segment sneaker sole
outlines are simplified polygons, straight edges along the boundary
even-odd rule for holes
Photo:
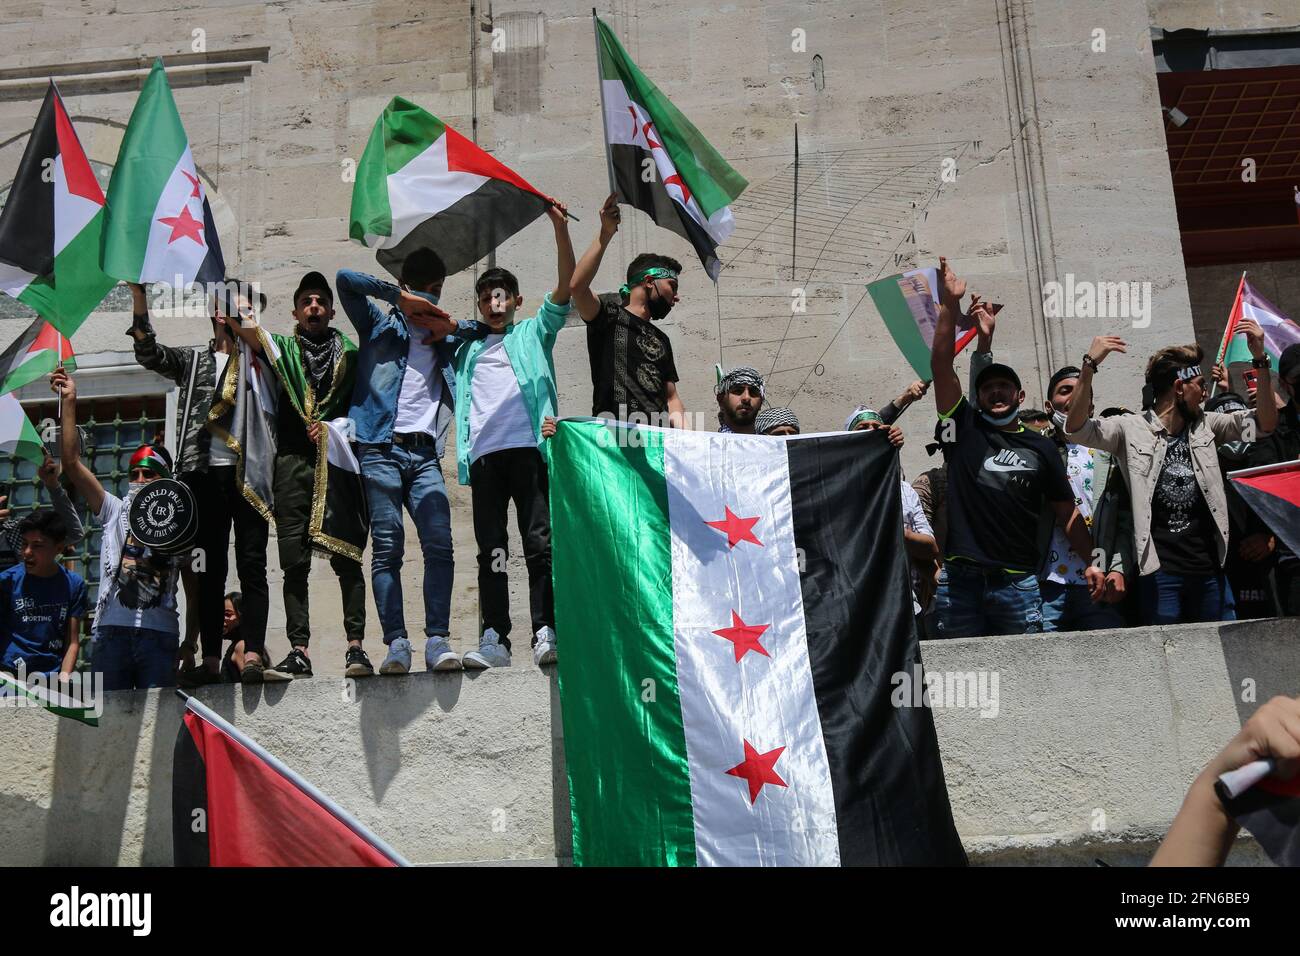
[[[467,670],[480,670],[489,669],[492,665],[485,660],[480,659],[472,653],[466,654],[462,659],[463,668]]]
[[[294,679],[293,675],[286,672],[279,671],[274,668],[263,670],[263,682],[269,683],[274,682],[289,682]]]
[[[364,677],[373,676],[374,672],[373,668],[358,664],[347,666],[345,673],[345,677]]]
[[[541,657],[536,659],[538,667],[548,665],[555,664],[557,660],[557,651],[553,648],[541,654]]]
[[[378,669],[381,675],[391,676],[404,675],[409,673],[409,667],[398,662],[386,662]]]
[[[245,685],[260,684],[265,682],[265,670],[252,671],[246,666],[241,673],[240,683]]]
[[[428,667],[428,662],[426,659],[426,669],[433,672],[459,671],[463,669],[463,665],[461,659],[453,652],[449,652],[439,657],[434,663],[432,667]]]

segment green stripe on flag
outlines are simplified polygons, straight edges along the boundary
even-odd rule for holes
[[[155,210],[162,193],[186,148],[188,141],[166,78],[161,58],[155,60],[134,107],[122,141],[106,197],[106,215],[102,248],[102,269],[109,275],[129,281],[139,281],[146,253]]]
[[[639,69],[628,56],[617,38],[604,22],[597,18],[599,41],[599,70],[602,80],[617,80],[622,82],[629,98],[649,114],[672,162],[706,217],[712,217],[717,210],[731,204],[748,185],[747,181],[729,165],[700,132]]]
[[[0,693],[15,694],[26,698],[57,716],[69,718],[94,727],[98,727],[98,720],[93,707],[85,705],[61,692],[49,687],[30,687],[9,673],[0,672]],[[83,674],[82,678],[89,681],[89,674]]]
[[[445,123],[415,104],[401,97],[394,97],[376,122],[357,168],[350,210],[349,237],[364,244],[366,235],[392,236],[392,213],[388,195],[388,177],[427,150],[445,134]]]
[[[899,276],[891,276],[868,284],[867,289],[888,330],[905,358],[919,377],[927,382],[931,377],[931,349],[925,341],[899,284]]]
[[[35,279],[17,297],[68,339],[75,334],[88,316],[117,284],[117,280],[106,275],[99,266],[104,214],[102,209],[67,244],[55,257],[53,275]]]
[[[551,444],[551,511],[557,633],[564,634],[564,661],[559,674],[567,770],[574,827],[573,850],[575,865],[695,865],[692,803],[674,651],[672,567],[662,431],[616,429],[598,422],[561,421]],[[619,435],[639,441],[641,447],[617,447]]]

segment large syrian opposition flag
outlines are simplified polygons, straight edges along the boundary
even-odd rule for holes
[[[917,269],[868,283],[867,290],[897,346],[918,376],[925,381],[931,380],[931,353],[939,306],[939,288],[938,269],[932,267]],[[977,334],[977,330],[966,316],[957,316],[955,354],[960,352]]]
[[[612,31],[599,18],[595,20],[607,156],[619,202],[641,209],[658,225],[672,231],[692,243],[708,275],[716,281],[721,267],[715,251],[734,230],[730,205],[749,184],[730,166],[702,134],[633,63]],[[649,168],[654,175],[642,175]]]
[[[39,434],[17,398],[11,393],[0,395],[0,455],[7,455],[24,459],[38,465],[43,463],[44,457]]]
[[[1224,337],[1224,349],[1221,361],[1231,370],[1234,366],[1249,367],[1252,359],[1245,334],[1237,331],[1237,324],[1244,319],[1257,321],[1264,334],[1264,345],[1272,370],[1276,372],[1281,352],[1291,344],[1300,343],[1300,327],[1280,310],[1261,295],[1243,275]]]
[[[51,82],[0,216],[0,289],[27,305],[69,337],[92,311],[117,282],[100,271],[99,262],[105,200],[55,86]]]
[[[349,237],[375,250],[378,262],[397,277],[404,259],[415,248],[430,247],[442,258],[449,276],[475,263],[545,212],[549,200],[528,182],[433,115],[403,97],[394,97],[377,120],[357,168],[350,213]]]
[[[176,866],[369,866],[386,867],[407,865],[403,858],[332,801],[241,732],[193,698],[188,696],[174,751],[173,778],[173,827],[174,861]]]
[[[1293,554],[1300,554],[1300,461],[1293,461],[1230,472],[1228,476],[1239,493],[1261,519],[1283,542]]]
[[[61,365],[70,371],[76,370],[76,362],[70,340],[61,334],[45,320],[39,318],[0,355],[0,394],[14,391],[31,382],[47,376]]]
[[[166,283],[174,287],[220,282],[225,278],[225,267],[208,200],[192,156],[190,146],[159,57],[142,87],[125,132],[107,194],[107,211],[102,252],[103,271],[117,278],[136,283]]]
[[[573,827],[574,862],[581,865],[749,865],[958,864],[966,860],[951,814],[930,710],[891,704],[892,674],[909,673],[919,660],[902,526],[898,457],[883,436],[866,432],[781,438],[717,434],[565,419],[552,440],[552,509],[556,626],[568,642],[559,675]]]

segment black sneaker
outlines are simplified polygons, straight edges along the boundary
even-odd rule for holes
[[[264,665],[259,661],[252,661],[246,659],[241,670],[241,684],[259,684],[264,682]]]
[[[188,689],[196,688],[222,682],[223,678],[220,671],[214,673],[205,666],[201,664],[192,668],[181,671],[178,675],[177,680],[178,686]]]
[[[310,660],[299,648],[294,647],[283,661],[274,667],[275,671],[288,674],[294,679],[309,678],[313,676]]]
[[[371,676],[375,673],[373,667],[363,648],[359,646],[349,646],[345,660],[345,677],[360,677]]]

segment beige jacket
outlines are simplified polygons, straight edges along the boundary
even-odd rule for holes
[[[1168,430],[1158,416],[1149,411],[1141,415],[1133,413],[1087,420],[1078,431],[1068,435],[1070,441],[1112,453],[1127,477],[1131,495],[1135,543],[1140,575],[1147,575],[1159,570],[1160,565],[1151,533],[1152,503],[1156,482],[1164,462]],[[1254,431],[1251,440],[1265,436],[1255,423],[1254,411],[1239,411],[1231,413],[1206,413],[1190,428],[1188,439],[1195,477],[1215,523],[1219,565],[1223,566],[1228,550],[1229,521],[1225,489],[1215,444],[1241,440],[1245,431]]]

